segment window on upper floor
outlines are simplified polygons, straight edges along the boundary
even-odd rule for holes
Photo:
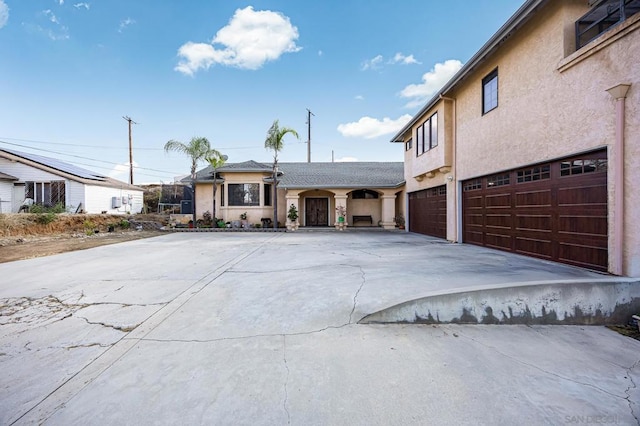
[[[409,139],[409,140],[405,142],[405,151],[410,151],[412,148],[412,139]]]
[[[589,3],[594,6],[590,11],[575,22],[576,42],[576,51],[591,41],[618,24],[624,21],[636,13],[640,12],[640,0],[593,0]]]
[[[497,68],[483,78],[482,83],[482,113],[485,114],[494,109],[498,107],[498,70]]]
[[[416,142],[417,154],[418,156],[437,146],[438,144],[438,114],[436,112],[416,129]]]

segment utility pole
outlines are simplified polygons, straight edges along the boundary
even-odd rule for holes
[[[134,124],[138,124],[138,123],[134,121],[129,117],[127,116],[123,116],[123,117],[127,122],[128,120],[129,142],[129,153],[130,173],[129,182],[132,186],[133,184],[133,164],[132,143],[132,123]]]
[[[316,116],[307,107],[308,117],[307,121],[308,127],[308,138],[307,145],[308,143],[307,156],[307,162],[310,163],[311,161],[311,147],[310,149],[311,143],[311,115]]]

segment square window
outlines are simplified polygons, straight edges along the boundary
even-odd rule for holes
[[[493,71],[482,80],[482,86],[483,106],[482,110],[483,114],[484,114],[498,107],[498,70],[496,69]]]
[[[405,150],[408,151],[412,149],[412,139],[410,139],[406,142],[405,143]]]
[[[260,185],[256,183],[250,184],[228,184],[228,190],[229,206],[258,206],[259,204]]]

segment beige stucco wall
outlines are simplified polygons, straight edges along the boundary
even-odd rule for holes
[[[451,175],[458,183],[463,180],[600,148],[607,148],[609,153],[609,245],[610,263],[618,256],[612,230],[615,213],[614,196],[615,189],[613,165],[616,157],[612,149],[615,139],[615,102],[606,90],[621,83],[632,84],[626,99],[625,190],[624,252],[625,275],[640,276],[640,209],[640,186],[636,184],[640,173],[640,59],[640,13],[575,52],[574,22],[589,10],[586,0],[565,0],[549,3],[519,30],[504,41],[495,53],[477,66],[475,70],[445,95],[456,100],[449,102],[440,101],[435,106],[446,123],[439,123],[439,129],[447,128],[448,120],[455,121],[455,128],[447,132],[444,145],[453,146]],[[407,192],[433,187],[446,183],[446,175],[437,175],[418,182],[413,178],[434,168],[430,160],[415,158],[415,139],[413,151],[405,152]],[[499,77],[499,105],[495,109],[482,116],[482,78],[497,68]],[[448,238],[455,236],[459,221],[457,217],[458,185],[448,185]],[[441,109],[450,104],[453,108],[441,114]],[[428,119],[433,110],[423,116]]]
[[[268,175],[261,173],[229,173],[224,175],[224,184],[222,188],[225,192],[224,197],[225,203],[224,207],[220,205],[221,198],[221,186],[219,182],[216,197],[216,216],[226,221],[239,220],[242,213],[246,212],[248,222],[252,224],[261,224],[261,218],[266,217],[273,218],[273,206],[264,206],[264,185],[263,178]],[[252,183],[260,185],[260,206],[228,206],[228,184],[239,184],[241,183],[251,184]],[[196,215],[199,219],[206,210],[213,214],[213,183],[198,183],[196,189]],[[284,191],[279,190],[278,199],[278,209],[284,209],[286,204],[284,197]],[[282,213],[279,210],[278,215],[281,219],[280,221],[284,224],[282,218],[286,217],[286,212]]]
[[[609,242],[610,266],[618,255],[612,229],[615,212],[614,195],[614,169],[615,154],[611,148],[615,141],[615,102],[605,90],[620,83],[632,83],[627,100],[625,170],[625,204],[624,275],[640,276],[640,217],[636,207],[640,202],[640,195],[634,183],[640,175],[640,146],[637,141],[640,134],[639,107],[640,68],[638,59],[640,55],[640,16],[634,16],[622,27],[610,31],[577,52],[567,55],[574,42],[572,32],[566,29],[587,10],[583,2],[551,2],[549,6],[506,42],[497,54],[493,56],[452,93],[457,103],[457,146],[456,179],[461,180],[604,147],[609,149]],[[481,115],[482,78],[497,67],[499,71],[499,107],[485,115]]]
[[[432,186],[429,177],[448,172],[447,168],[451,167],[452,163],[452,140],[451,136],[453,127],[452,120],[452,103],[441,100],[412,126],[411,133],[409,137],[413,138],[412,147],[409,151],[405,150],[405,174],[406,188],[408,192],[412,192]],[[416,129],[420,126],[436,112],[438,115],[438,146],[420,155],[417,155],[417,148]]]

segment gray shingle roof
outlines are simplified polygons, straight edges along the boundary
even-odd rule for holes
[[[81,178],[93,180],[105,181],[107,177],[62,161],[55,159],[34,154],[21,152],[3,148],[0,150],[37,163]]]
[[[54,170],[72,177],[71,179],[87,184],[101,186],[120,188],[124,188],[142,191],[142,188],[99,174],[59,160],[34,154],[21,152],[3,148],[0,151],[0,157],[12,158],[15,157],[28,161],[26,164],[33,166],[32,162],[40,165],[46,170]]]
[[[367,162],[305,163],[291,163],[281,162],[278,167],[281,174],[279,181],[279,187],[292,189],[299,188],[394,188],[400,186],[404,183],[404,164],[400,162]],[[272,168],[270,164],[258,163],[254,161],[239,163],[229,163],[218,169],[219,173],[246,172],[271,172]],[[198,181],[208,181],[212,179],[211,173],[213,169],[209,166],[197,173]]]

